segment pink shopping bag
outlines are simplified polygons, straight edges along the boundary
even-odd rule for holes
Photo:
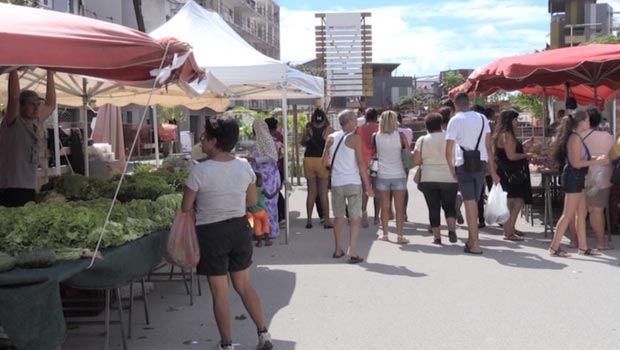
[[[179,211],[176,215],[168,237],[165,257],[168,262],[173,265],[185,268],[195,267],[198,263],[200,259],[200,251],[196,234],[195,225],[195,218],[193,213],[186,213]]]

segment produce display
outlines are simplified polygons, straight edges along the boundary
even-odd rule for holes
[[[140,173],[130,176],[126,176],[120,188],[117,199],[122,202],[138,199],[145,199],[154,200],[158,197],[165,194],[170,194],[180,190],[184,184],[184,179],[188,175],[183,172],[163,169],[158,171]],[[113,198],[120,177],[119,175],[111,178],[91,177],[86,177],[79,175],[57,177],[50,182],[54,192],[64,196],[68,200],[88,200],[100,198]]]
[[[14,208],[0,207],[0,272],[8,271],[16,266],[33,268],[52,265],[56,260],[75,259],[86,256],[91,256],[104,224],[119,178],[108,178],[86,177],[74,175],[60,177],[52,181],[50,191],[40,194],[39,203],[31,202],[22,207]],[[117,202],[114,207],[102,241],[102,248],[119,246],[155,231],[169,229],[176,213],[181,208],[182,194],[178,192],[183,186],[187,172],[171,169],[160,169],[155,171],[142,171],[126,177],[120,189]]]
[[[39,250],[34,250],[23,253],[17,257],[16,265],[23,268],[39,268],[48,267],[52,265],[56,262],[56,256],[54,250],[48,249],[41,249]]]
[[[16,265],[16,259],[13,257],[5,253],[0,252],[0,273],[12,270]]]

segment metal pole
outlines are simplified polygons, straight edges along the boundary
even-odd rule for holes
[[[87,105],[88,101],[87,90],[87,81],[84,77],[82,80],[83,89],[82,96],[83,103],[81,111],[81,115],[83,123],[83,143],[84,165],[84,175],[88,177],[89,175],[89,166],[88,143],[89,137],[88,132],[88,128]]]
[[[152,111],[154,134],[154,145],[156,160],[156,168],[160,168],[160,164],[159,143],[158,127],[157,110],[157,106],[152,104],[151,109],[152,107]]]
[[[57,104],[52,114],[53,130],[54,139],[55,171],[55,175],[60,176],[61,174],[61,162],[60,151],[59,128],[59,124],[58,109]]]
[[[297,178],[297,185],[300,185],[300,173],[299,152],[298,129],[298,113],[297,106],[295,103],[293,106],[293,115],[294,141],[293,148],[294,154],[293,159],[294,157],[294,164],[295,174]],[[294,183],[293,178],[291,178],[291,183]]]
[[[284,180],[283,178],[284,183],[285,195],[284,193],[285,201],[285,244],[288,245],[290,224],[289,215],[289,201],[288,164],[288,142],[287,111],[288,107],[287,102],[287,86],[285,80],[282,87],[282,119],[283,127],[284,149]]]

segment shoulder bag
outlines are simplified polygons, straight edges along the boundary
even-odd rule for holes
[[[419,185],[421,181],[422,171],[422,163],[420,163],[414,174],[413,181],[418,185]],[[420,156],[422,160],[423,158],[423,142],[424,138],[422,137],[420,141]]]
[[[399,132],[399,136],[401,140],[401,159],[405,172],[408,172],[412,167],[413,169],[413,163],[410,150],[407,148],[403,139],[407,139],[406,138],[404,134]]]
[[[478,150],[482,135],[484,131],[484,119],[481,115],[482,127],[474,150],[466,150],[461,146],[459,145],[462,151],[464,162],[464,168],[465,172],[472,173],[482,172],[482,162],[480,156],[480,151]]]

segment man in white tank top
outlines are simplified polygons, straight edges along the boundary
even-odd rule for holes
[[[374,196],[362,155],[361,140],[358,135],[353,134],[357,124],[356,115],[352,110],[343,110],[338,116],[342,130],[330,134],[327,139],[323,155],[323,164],[327,167],[331,166],[332,202],[332,209],[335,218],[334,222],[335,250],[333,257],[338,259],[346,254],[341,247],[341,242],[345,213],[348,208],[350,222],[350,240],[347,253],[349,263],[359,263],[364,260],[356,253],[356,245],[361,219],[362,209],[361,211],[363,184],[369,197]]]

